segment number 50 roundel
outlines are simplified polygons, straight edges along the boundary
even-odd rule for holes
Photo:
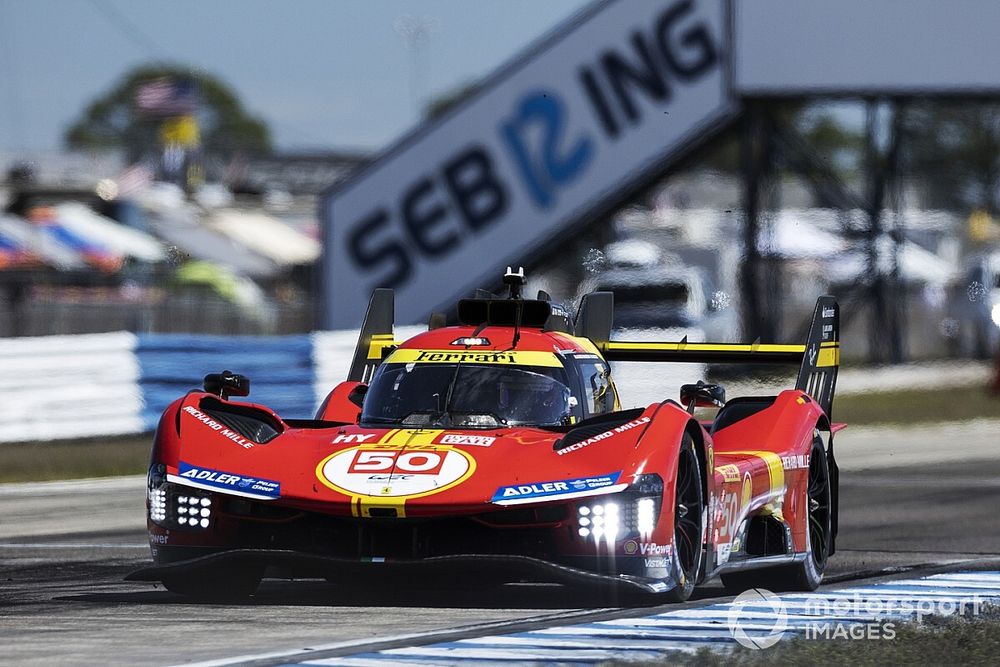
[[[453,487],[467,479],[475,470],[475,461],[467,452],[444,447],[438,448],[400,449],[359,446],[337,452],[320,462],[316,470],[318,479],[330,488],[349,496],[392,497],[416,497],[437,493]]]

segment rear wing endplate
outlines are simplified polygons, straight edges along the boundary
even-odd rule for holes
[[[369,383],[375,370],[382,361],[384,348],[390,348],[395,344],[393,331],[394,315],[394,293],[392,289],[378,288],[373,291],[361,330],[350,370],[348,376],[349,381]]]

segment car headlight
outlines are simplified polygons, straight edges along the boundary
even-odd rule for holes
[[[646,474],[640,476],[628,489],[611,497],[605,497],[582,503],[577,507],[577,534],[583,538],[592,538],[597,542],[604,540],[610,544],[620,539],[636,537],[644,540],[651,535],[656,525],[661,504],[664,485],[661,477],[656,474]]]
[[[147,478],[147,498],[149,518],[156,524],[169,529],[178,529],[182,528],[199,530],[208,528],[212,522],[214,504],[211,494],[196,489],[165,482],[165,468],[160,464],[155,464],[150,468]]]

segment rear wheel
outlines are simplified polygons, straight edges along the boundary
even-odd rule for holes
[[[674,493],[674,557],[675,563],[674,574],[680,579],[674,589],[665,595],[672,601],[681,602],[687,600],[693,592],[702,566],[704,538],[703,530],[704,506],[703,481],[700,462],[691,435],[685,432],[679,453],[677,475]]]
[[[722,582],[730,591],[739,592],[755,587],[761,587],[776,591],[815,590],[822,581],[832,541],[832,490],[828,463],[822,439],[817,435],[813,442],[805,497],[808,516],[807,525],[807,551],[805,560],[787,565],[720,575]]]

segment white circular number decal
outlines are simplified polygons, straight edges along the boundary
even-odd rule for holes
[[[386,448],[354,448],[341,451],[329,457],[320,466],[320,477],[327,485],[345,494],[381,497],[402,497],[429,494],[444,490],[465,479],[474,468],[474,464],[467,452],[450,449],[429,449],[405,450]]]

